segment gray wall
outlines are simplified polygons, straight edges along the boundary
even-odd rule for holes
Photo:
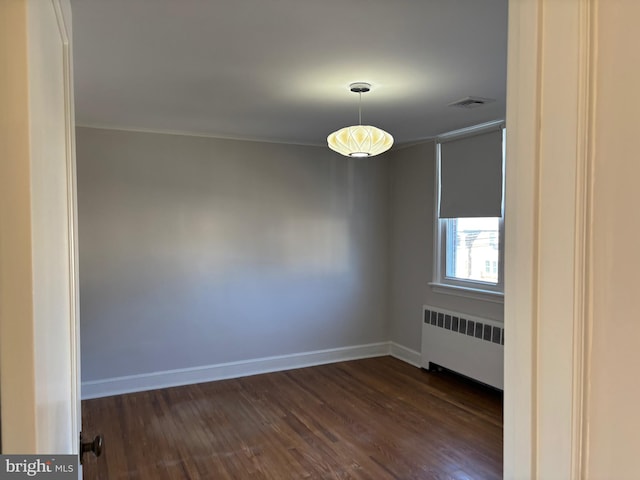
[[[428,284],[432,276],[435,150],[433,141],[395,150],[374,159],[348,159],[323,148],[86,128],[77,128],[80,291],[83,381],[177,369],[391,340],[420,352],[421,310],[423,303],[502,321],[503,305],[432,292]]]
[[[427,285],[432,279],[433,261],[435,182],[435,144],[432,141],[391,151],[389,156],[391,192],[390,197],[390,295],[389,300],[391,341],[420,352],[421,334],[421,311],[424,304],[501,321],[503,317],[503,305],[451,295],[437,294]]]
[[[196,137],[77,128],[80,293],[83,381],[206,365],[276,355],[388,341],[388,252],[389,210],[388,165],[384,157],[357,160],[339,156],[325,148],[282,145]]]

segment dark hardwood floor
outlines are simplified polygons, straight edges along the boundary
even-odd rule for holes
[[[209,383],[83,401],[83,430],[89,437],[101,432],[105,439],[103,456],[98,459],[86,457],[84,468],[84,479],[268,479],[285,480],[308,479],[421,479],[502,479],[502,394],[445,373],[429,373],[390,357],[380,357]]]

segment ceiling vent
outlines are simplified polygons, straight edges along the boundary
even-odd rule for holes
[[[468,96],[461,99],[448,104],[449,107],[453,107],[464,108],[468,109],[480,107],[488,103],[491,103],[495,101],[495,99],[486,98],[482,97]]]

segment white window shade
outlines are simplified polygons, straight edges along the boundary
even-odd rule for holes
[[[502,217],[503,173],[503,134],[501,128],[469,136],[440,141],[440,203],[439,218],[490,217]]]

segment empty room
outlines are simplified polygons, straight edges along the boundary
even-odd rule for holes
[[[102,434],[102,456],[85,460],[85,476],[99,478],[502,478],[502,210],[507,18],[507,1],[414,3],[306,2],[72,2],[73,14],[83,431],[88,440]],[[335,144],[327,143],[328,135],[350,125],[375,125],[374,138],[359,140],[360,131],[337,133]],[[435,365],[478,380],[478,385],[444,371],[434,373]]]
[[[627,93],[638,77],[628,39],[638,7],[632,2],[517,0],[293,2],[11,0],[0,4],[0,63],[7,66],[1,78],[0,406],[2,455],[70,456],[84,478],[269,478],[456,479],[483,478],[632,478],[638,416],[630,414],[638,389],[627,380],[636,354],[633,233],[638,225],[627,209],[635,200],[636,163],[625,161],[633,136]]]

